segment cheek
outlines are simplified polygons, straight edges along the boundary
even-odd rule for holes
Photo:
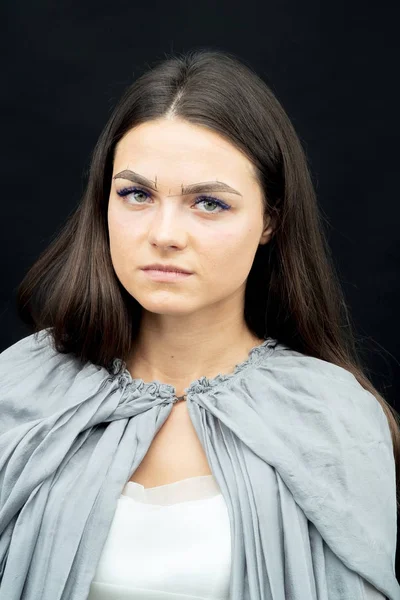
[[[109,245],[111,261],[114,269],[122,284],[126,284],[132,278],[136,264],[135,259],[135,244],[130,231],[128,236],[128,231],[121,226],[113,228],[112,225],[109,229]]]
[[[246,278],[251,268],[258,245],[258,238],[253,230],[250,228],[246,231],[241,230],[233,232],[220,232],[217,238],[209,239],[205,247],[205,263],[209,269],[210,276],[213,280],[224,281],[238,281],[243,282]]]
[[[108,226],[110,245],[110,250],[112,255],[115,259],[120,261],[127,260],[131,261],[130,253],[134,254],[136,232],[132,222],[132,220],[127,219],[123,212],[115,208],[110,207],[108,213]]]

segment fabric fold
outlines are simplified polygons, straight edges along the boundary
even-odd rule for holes
[[[195,403],[214,415],[242,444],[233,464],[245,466],[233,475],[236,481],[247,481],[245,515],[249,510],[248,499],[253,494],[260,496],[255,515],[263,511],[262,482],[268,481],[267,470],[273,468],[279,492],[281,510],[291,510],[292,517],[282,515],[283,523],[291,523],[290,536],[295,535],[292,527],[296,513],[290,503],[296,503],[310,522],[317,530],[327,546],[345,566],[362,576],[384,593],[390,595],[387,582],[393,581],[393,591],[400,594],[394,573],[397,522],[394,456],[391,435],[385,414],[374,396],[364,389],[351,373],[330,363],[278,348],[270,358],[255,369],[249,378],[245,375],[231,383],[228,389],[223,387],[206,395],[192,396],[191,408]],[[265,494],[273,489],[270,484],[265,486]],[[337,569],[329,555],[332,570]],[[340,582],[340,589],[347,589]]]
[[[363,600],[362,577],[391,600],[400,600],[400,587],[395,577],[396,525],[395,465],[389,427],[380,404],[348,371],[322,360],[304,356],[270,338],[232,373],[209,380],[201,377],[187,389],[187,408],[227,506],[231,525],[232,557],[230,600]],[[82,365],[74,356],[55,352],[48,329],[23,339],[0,354],[0,600],[85,600],[123,488],[143,459],[153,439],[169,415],[175,400],[174,387],[158,382],[146,383],[131,378],[125,369],[117,374],[90,363]]]

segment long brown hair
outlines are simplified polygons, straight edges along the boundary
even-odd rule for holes
[[[231,53],[205,49],[164,57],[127,88],[104,128],[93,151],[87,185],[82,200],[59,232],[25,275],[17,290],[17,307],[20,318],[35,332],[50,327],[55,348],[62,353],[72,352],[84,362],[91,361],[108,369],[115,357],[127,359],[139,327],[142,308],[118,281],[110,258],[107,213],[115,146],[130,129],[144,122],[163,117],[176,117],[217,132],[246,154],[253,165],[264,194],[265,215],[273,214],[276,224],[274,235],[269,243],[258,248],[247,282],[245,297],[245,319],[248,326],[260,339],[270,336],[307,355],[331,362],[350,371],[364,388],[372,393],[381,405],[390,426],[398,483],[400,459],[400,416],[374,387],[360,358],[348,311],[326,238],[305,154],[298,137],[285,111],[267,84],[244,62]]]

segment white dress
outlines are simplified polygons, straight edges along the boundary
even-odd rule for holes
[[[127,482],[119,499],[117,509],[90,590],[88,600],[228,600],[231,563],[231,542],[229,518],[225,502],[215,479],[212,475],[184,479],[171,484],[148,488],[134,482]]]
[[[188,478],[171,484],[148,488],[134,482],[127,482],[119,499],[117,508],[90,590],[88,600],[228,600],[231,563],[231,542],[229,516],[223,496],[213,475]],[[385,600],[384,596],[367,582],[363,581],[366,600]]]

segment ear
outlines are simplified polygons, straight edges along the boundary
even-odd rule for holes
[[[271,239],[273,235],[275,228],[275,219],[270,215],[269,214],[266,218],[266,224],[260,238],[259,244],[264,245],[268,243]]]

